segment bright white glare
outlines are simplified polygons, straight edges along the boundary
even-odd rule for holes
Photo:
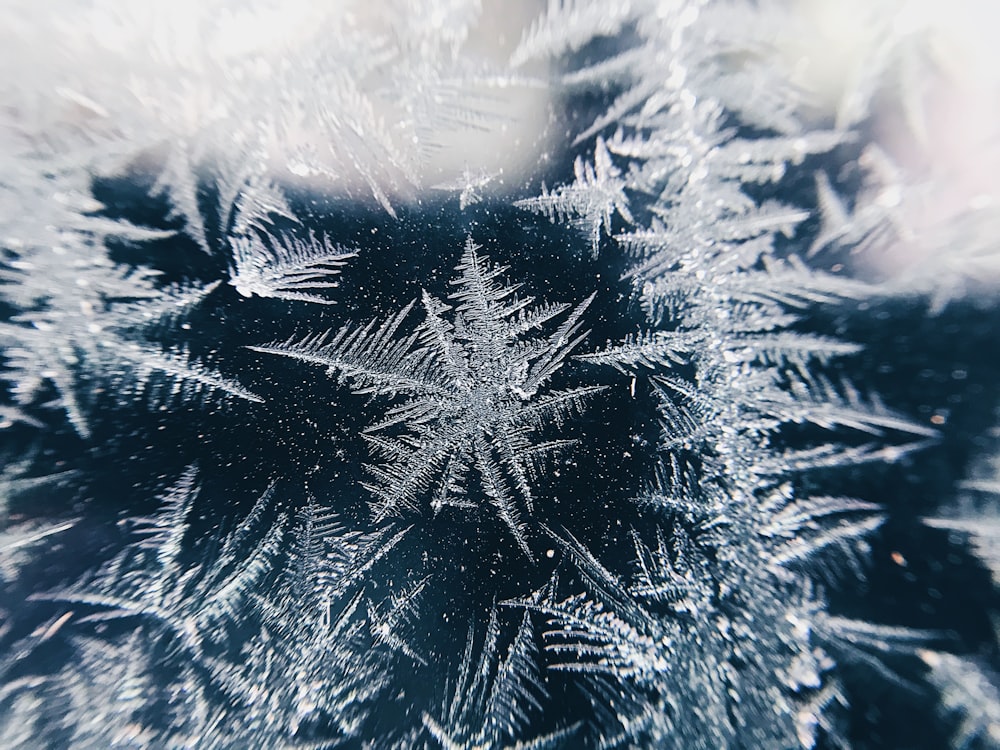
[[[881,278],[910,274],[917,269],[941,268],[948,260],[948,252],[933,241],[980,211],[1000,209],[1000,47],[994,38],[1000,25],[1000,3],[966,0],[945,3],[932,0],[837,0],[810,0],[802,5],[801,26],[785,37],[785,51],[797,82],[807,91],[816,92],[828,117],[850,120],[850,95],[865,89],[864,77],[876,67],[883,87],[871,93],[873,106],[864,105],[879,145],[906,175],[904,184],[895,187],[907,194],[900,206],[902,223],[909,227],[911,237],[881,254],[873,253],[861,258]],[[996,221],[984,220],[981,233],[996,227]],[[873,23],[879,18],[890,18],[889,25]],[[992,241],[982,235],[976,241]]]
[[[7,30],[0,30],[0,63],[11,70],[32,69],[42,81],[49,74],[54,86],[37,94],[57,111],[51,120],[113,129],[127,123],[142,140],[198,138],[222,148],[237,130],[269,155],[267,162],[278,179],[296,179],[299,161],[293,153],[337,154],[334,160],[360,167],[318,177],[310,186],[357,195],[367,190],[358,172],[383,170],[384,164],[354,164],[371,156],[340,137],[346,134],[367,143],[383,138],[385,149],[401,157],[411,171],[404,179],[387,180],[385,191],[408,190],[408,182],[422,188],[458,179],[470,166],[502,177],[510,185],[548,149],[545,134],[552,96],[546,87],[496,75],[459,91],[460,103],[481,116],[475,123],[421,122],[422,114],[433,109],[439,83],[470,78],[461,66],[472,60],[484,70],[504,71],[512,50],[538,9],[530,0],[435,3],[438,13],[428,13],[426,4],[369,0],[341,0],[329,3],[312,0],[265,0],[248,5],[228,0],[107,0],[88,5],[55,0],[50,8],[15,0]],[[399,39],[422,39],[421,48],[387,55]],[[352,129],[353,124],[370,121],[381,124],[379,134]],[[290,101],[302,103],[290,113],[271,110]],[[339,47],[344,39],[357,40],[363,52]],[[354,102],[372,111],[351,112]],[[85,103],[83,91],[100,93]],[[326,120],[314,113],[327,104]],[[441,13],[448,13],[449,24],[442,28]]]

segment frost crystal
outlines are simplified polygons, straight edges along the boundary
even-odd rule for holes
[[[399,339],[396,334],[414,303],[379,325],[376,320],[360,328],[345,326],[341,330],[251,349],[317,364],[347,379],[356,393],[403,399],[363,433],[381,461],[369,467],[373,479],[366,485],[376,498],[373,507],[375,520],[416,508],[427,494],[435,513],[447,506],[471,509],[477,504],[465,485],[468,471],[474,466],[490,504],[527,556],[532,557],[522,512],[533,513],[534,501],[530,480],[549,453],[566,446],[566,441],[535,443],[529,438],[548,423],[562,424],[602,387],[551,390],[546,384],[587,334],[579,331],[582,317],[593,296],[573,308],[559,327],[546,337],[530,334],[570,309],[566,304],[531,306],[533,299],[514,296],[515,288],[496,281],[506,269],[490,265],[470,237],[456,269],[454,307],[424,292],[422,302],[425,319],[415,332]]]
[[[346,251],[310,234],[306,240],[289,237],[273,237],[269,247],[263,238],[251,236],[234,238],[234,271],[231,282],[241,295],[267,297],[327,304],[333,304],[335,300],[318,295],[315,291],[336,288],[339,283],[331,280],[348,259],[354,257],[357,253]]]
[[[574,165],[576,182],[549,192],[544,189],[541,196],[515,202],[518,207],[542,213],[555,222],[564,220],[580,228],[590,239],[592,251],[596,256],[599,249],[601,233],[610,234],[612,230],[612,218],[616,212],[627,223],[634,222],[624,190],[626,184],[619,169],[614,165],[603,138],[597,138],[593,165],[586,163],[578,157]]]
[[[1000,577],[996,330],[1000,327],[1000,192],[996,187],[1000,81],[983,2],[787,2],[783,0],[425,0],[421,1],[7,0],[0,16],[0,398],[0,748],[347,748],[401,750],[993,747],[1000,743],[997,587]],[[320,366],[328,377],[307,381],[302,363]]]

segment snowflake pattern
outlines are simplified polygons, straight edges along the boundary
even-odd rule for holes
[[[998,358],[997,75],[976,33],[992,27],[974,0],[949,5],[946,24],[927,3],[789,3],[778,0],[550,0],[544,7],[487,0],[286,2],[10,0],[0,12],[0,53],[9,71],[0,88],[0,747],[74,747],[462,749],[995,747],[998,740]]]
[[[531,306],[533,299],[514,296],[515,288],[497,282],[506,269],[492,266],[469,237],[456,270],[454,308],[425,292],[421,298],[425,319],[414,333],[397,339],[396,334],[413,303],[387,321],[277,344],[250,348],[326,367],[329,373],[346,376],[355,392],[403,399],[363,432],[381,461],[369,467],[373,479],[366,485],[376,498],[373,507],[376,522],[405,510],[417,511],[419,499],[428,494],[435,513],[448,506],[471,509],[476,505],[466,486],[466,475],[474,466],[490,504],[528,557],[532,556],[521,511],[532,513],[534,502],[530,478],[541,469],[545,456],[567,445],[566,441],[534,442],[531,435],[552,421],[560,425],[603,388],[595,386],[551,390],[546,384],[588,333],[580,331],[581,319],[593,296],[573,308],[559,327],[547,337],[529,335],[569,309],[568,305]],[[410,428],[398,434],[399,425]]]

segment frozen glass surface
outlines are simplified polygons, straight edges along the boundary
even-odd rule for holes
[[[1000,579],[1000,207],[996,14],[984,3],[620,0],[232,1],[8,0],[0,13],[0,580],[0,748],[741,748],[987,748],[1000,746],[997,583]]]

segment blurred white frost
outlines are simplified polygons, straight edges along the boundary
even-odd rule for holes
[[[506,61],[535,9],[527,2],[383,2],[231,2],[224,0],[132,3],[121,0],[37,3],[16,1],[5,5],[0,33],[0,64],[11,73],[0,84],[4,105],[0,149],[11,152],[21,137],[32,141],[70,138],[81,159],[80,138],[100,141],[100,167],[105,171],[158,148],[183,149],[192,167],[245,164],[284,183],[301,179],[318,190],[351,195],[372,191],[387,205],[426,186],[458,180],[469,166],[515,180],[547,147],[541,135],[548,119],[549,93],[538,79],[507,74]]]
[[[994,291],[1000,282],[1000,50],[994,36],[1000,22],[1000,5],[974,0],[946,3],[919,0],[843,1],[810,0],[803,5],[802,24],[783,38],[795,81],[818,97],[825,111],[835,117],[839,127],[854,127],[866,120],[874,141],[867,160],[857,165],[864,174],[868,194],[860,196],[850,219],[864,212],[871,231],[886,231],[895,237],[881,243],[877,251],[858,253],[862,273],[908,292],[929,293],[936,308],[971,291]]]

